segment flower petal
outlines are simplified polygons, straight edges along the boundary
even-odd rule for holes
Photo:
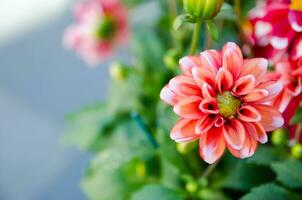
[[[215,128],[216,127],[220,127],[223,126],[225,121],[223,117],[217,117],[214,123]]]
[[[175,140],[177,142],[184,142],[193,141],[199,138],[201,136],[195,133],[196,122],[197,122],[196,120],[186,119],[180,119],[174,126],[171,131],[170,135],[171,139]]]
[[[252,123],[250,124],[254,127],[254,131],[256,132],[251,132],[252,137],[261,143],[263,144],[267,142],[268,140],[267,134],[264,128],[261,124],[262,123],[257,122]]]
[[[202,100],[201,97],[194,96],[190,96],[179,101],[178,102],[174,107],[174,112],[180,116],[184,118],[194,119],[198,119],[204,115],[200,109],[199,110],[199,106]]]
[[[205,99],[200,103],[199,108],[203,113],[212,114],[218,114],[219,110],[218,109],[217,100],[214,98],[207,98]]]
[[[196,83],[193,78],[187,76],[181,75],[179,75],[170,80],[169,85],[170,90],[174,92],[177,95],[182,97],[186,97],[194,95],[195,96],[201,96],[201,90],[196,84]]]
[[[188,56],[184,57],[179,60],[179,64],[181,69],[183,73],[183,74],[187,75],[191,75],[191,69],[194,67],[198,67],[202,66],[201,63],[200,57],[198,56]]]
[[[202,94],[203,98],[211,98],[215,96],[215,92],[213,88],[209,85],[205,83],[204,85],[203,83],[202,90]]]
[[[202,134],[206,132],[211,128],[212,128],[216,120],[216,116],[214,115],[206,115],[204,116],[198,120],[198,123],[197,121],[195,132],[198,134]]]
[[[276,108],[278,108],[278,110],[282,113],[283,113],[288,105],[291,101],[293,97],[293,95],[289,92],[287,90],[283,90],[273,101],[272,105]]]
[[[251,106],[243,106],[237,111],[238,117],[239,119],[246,122],[257,122],[261,120],[261,116],[259,112],[254,108]]]
[[[224,137],[226,141],[233,149],[240,150],[242,147],[244,143],[245,139],[245,131],[244,127],[240,121],[236,119],[230,119],[229,121],[224,124]]]
[[[207,67],[214,75],[218,72],[217,71],[221,66],[222,59],[221,57],[221,53],[215,50],[206,50],[200,54],[200,57],[202,65],[200,66],[205,67]]]
[[[233,77],[231,73],[226,69],[222,68],[220,68],[217,73],[215,83],[215,88],[221,93],[231,88],[231,87],[233,83]]]
[[[262,83],[257,86],[257,89],[265,89],[269,94],[265,97],[261,99],[256,101],[258,103],[264,103],[272,100],[273,99],[282,91],[283,87],[282,83],[274,81],[267,81]]]
[[[232,155],[234,155],[234,156],[242,159],[250,157],[254,154],[258,146],[258,144],[256,140],[249,134],[249,130],[245,129],[246,130],[245,137],[245,141],[243,146],[240,150],[236,150],[229,146],[228,147],[228,148]]]
[[[218,128],[214,128],[214,127],[205,133],[200,136],[199,149],[199,153],[202,159],[206,162],[210,164],[214,163],[216,161],[223,155],[225,148],[225,141],[223,137],[223,131],[222,127]]]
[[[179,101],[179,96],[177,96],[174,92],[169,89],[168,85],[164,86],[160,93],[160,98],[165,102],[168,104],[173,106],[174,105]]]
[[[248,75],[252,75],[255,77],[256,81],[257,82],[262,81],[262,80],[265,75],[267,70],[268,62],[266,59],[262,58],[255,58],[251,59],[245,59],[243,65],[242,70],[240,76],[241,77]]]
[[[233,76],[233,79],[236,80],[239,76],[240,75],[243,61],[243,58],[242,53],[240,49],[235,43],[229,42],[223,47],[222,52],[223,62],[222,66],[229,71],[230,71]]]
[[[255,89],[242,98],[243,101],[246,102],[252,102],[257,101],[263,99],[269,95],[269,92],[267,90],[263,89]]]
[[[247,75],[240,78],[235,82],[233,87],[232,90],[234,94],[241,96],[241,95],[245,95],[249,93],[254,89],[255,85],[255,77],[252,75]]]
[[[271,106],[267,105],[262,105],[258,104],[260,105],[254,105],[254,107],[258,110],[261,115],[261,120],[259,123],[264,127],[265,131],[272,131],[280,127],[284,124],[284,121],[282,116],[280,112],[275,108]]]
[[[297,32],[302,32],[302,12],[297,10],[294,10],[290,9],[289,11],[288,18],[292,29],[296,31]]]
[[[203,67],[196,67],[192,68],[192,74],[194,79],[197,83],[200,88],[202,88],[203,84],[208,83],[206,84],[213,85],[214,83],[215,77],[213,73],[207,69]]]

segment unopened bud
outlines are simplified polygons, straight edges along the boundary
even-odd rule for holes
[[[294,145],[291,149],[291,154],[294,158],[301,159],[302,157],[302,144],[298,143]]]
[[[191,181],[187,182],[185,186],[187,191],[190,193],[194,193],[197,192],[198,188],[198,184],[194,181]]]
[[[197,146],[197,143],[195,142],[189,142],[185,143],[183,142],[181,143],[177,143],[176,145],[177,151],[181,154],[186,154],[190,152],[192,150]]]
[[[121,81],[125,79],[127,75],[127,71],[126,66],[121,63],[122,62],[115,62],[111,64],[109,69],[109,73],[112,79],[117,81]]]
[[[183,0],[183,3],[185,11],[196,18],[206,20],[214,18],[218,13],[219,12],[224,1],[225,0]]]
[[[135,169],[136,167],[136,175],[141,178],[144,178],[146,175],[146,167],[145,162],[141,161],[137,161],[136,165]]]
[[[166,53],[164,57],[164,62],[167,68],[170,69],[176,69],[174,68],[178,66],[178,61],[180,57],[180,54],[178,50],[176,49],[169,49]]]
[[[274,131],[273,132],[271,137],[271,141],[274,145],[279,146],[283,146],[287,144],[288,142],[288,131],[286,129],[282,128],[278,129]]]

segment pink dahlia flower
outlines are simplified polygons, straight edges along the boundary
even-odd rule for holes
[[[101,61],[104,58],[111,55],[114,47],[125,41],[127,39],[128,27],[126,15],[127,15],[126,10],[118,0],[88,0],[86,1],[82,1],[76,4],[74,11],[75,17],[75,23],[70,26],[66,31],[64,35],[63,42],[64,46],[69,49],[73,49],[81,55],[89,64],[94,65]]]
[[[276,68],[275,72],[271,73],[269,78],[267,79],[274,80],[275,80],[283,84],[283,89],[278,96],[274,99],[273,104],[274,106],[278,108],[280,112],[284,112],[284,111],[288,105],[292,100],[294,98],[301,94],[302,90],[302,56],[300,59],[295,61],[293,60],[289,60],[287,59],[276,64]]]
[[[270,101],[276,97],[282,89],[282,84],[272,81],[264,81],[268,63],[266,59],[261,58],[247,59],[243,59],[242,53],[238,46],[234,43],[227,43],[223,48],[221,52],[214,50],[208,50],[201,53],[200,56],[188,56],[181,59],[180,64],[182,74],[173,78],[162,90],[160,96],[163,101],[174,107],[174,112],[181,117],[171,131],[171,138],[177,142],[186,142],[199,139],[200,153],[201,158],[209,163],[213,163],[222,156],[226,147],[235,156],[239,158],[246,158],[252,156],[257,148],[258,142],[262,143],[266,143],[268,139],[266,133],[282,126],[284,122],[280,112],[274,107],[269,105]]]
[[[282,58],[288,54],[293,45],[299,47],[297,52],[295,52],[296,56],[302,55],[302,0],[292,0],[291,2],[288,0],[268,0],[262,5],[258,6],[251,11],[249,19],[252,26],[251,32],[249,36],[254,47],[254,52],[256,56],[263,56],[269,59],[274,63],[278,62]]]

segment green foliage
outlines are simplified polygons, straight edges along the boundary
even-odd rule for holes
[[[274,177],[273,174],[268,167],[247,163],[243,161],[239,162],[239,160],[237,163],[233,163],[233,167],[230,172],[226,174],[225,178],[220,177],[220,181],[215,184],[216,186],[231,189],[242,191],[247,191],[252,188],[266,182],[273,180]]]
[[[276,174],[277,174],[277,178],[281,183],[290,188],[302,188],[302,162],[297,160],[287,160],[278,162],[272,164],[272,167]]]
[[[105,126],[111,116],[105,115],[106,106],[103,104],[96,104],[96,105],[88,107],[80,111],[80,112],[69,115],[68,118],[69,123],[63,138],[62,139],[62,143],[76,145],[79,149],[84,150],[90,149],[93,144],[96,140],[101,129]]]
[[[137,126],[133,122],[129,121],[120,125],[113,132],[112,137],[106,139],[107,146],[96,154],[90,164],[85,177],[82,183],[82,187],[89,198],[93,200],[101,200],[124,199],[130,195],[132,190],[133,191],[138,188],[145,180],[143,180],[137,175],[137,177],[133,177],[133,170],[129,174],[129,166],[136,162],[136,159],[145,160],[151,159],[153,154],[152,147],[148,144],[140,130],[137,130]]]
[[[297,195],[275,184],[271,183],[267,184],[265,184],[258,187],[252,189],[251,192],[244,196],[241,200],[298,200],[302,198],[302,196]]]
[[[207,21],[206,24],[207,29],[210,34],[210,35],[212,39],[212,40],[217,41],[218,41],[219,37],[219,33],[217,28],[215,24],[216,23],[214,23],[211,21]]]
[[[293,124],[302,124],[302,107],[298,108],[298,109],[295,114],[293,118],[291,119],[290,123]]]
[[[184,200],[185,198],[185,197],[184,193],[178,190],[171,189],[157,184],[152,184],[144,186],[142,189],[141,189],[132,195],[132,196],[131,200]]]
[[[252,157],[247,159],[248,164],[249,163],[258,164],[256,165],[270,166],[271,163],[277,161],[281,160],[287,156],[285,155],[284,154],[284,149],[273,148],[269,146],[259,146],[259,147],[256,152]]]

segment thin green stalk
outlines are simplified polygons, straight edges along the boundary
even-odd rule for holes
[[[158,143],[153,136],[150,129],[147,125],[143,120],[141,116],[136,112],[132,112],[131,115],[131,116],[137,124],[141,129],[145,135],[147,140],[148,140],[148,141],[156,150],[159,146],[159,144]]]
[[[295,136],[295,143],[299,142],[300,137],[302,129],[302,126],[299,124],[298,124],[296,129]]]
[[[218,161],[217,161],[214,163],[208,166],[204,172],[201,177],[203,178],[207,178],[214,170],[217,166],[220,161],[219,159]]]
[[[198,48],[200,35],[201,24],[203,24],[199,21],[195,23],[193,35],[192,42],[191,41],[190,55],[196,54],[195,53],[196,49]]]

